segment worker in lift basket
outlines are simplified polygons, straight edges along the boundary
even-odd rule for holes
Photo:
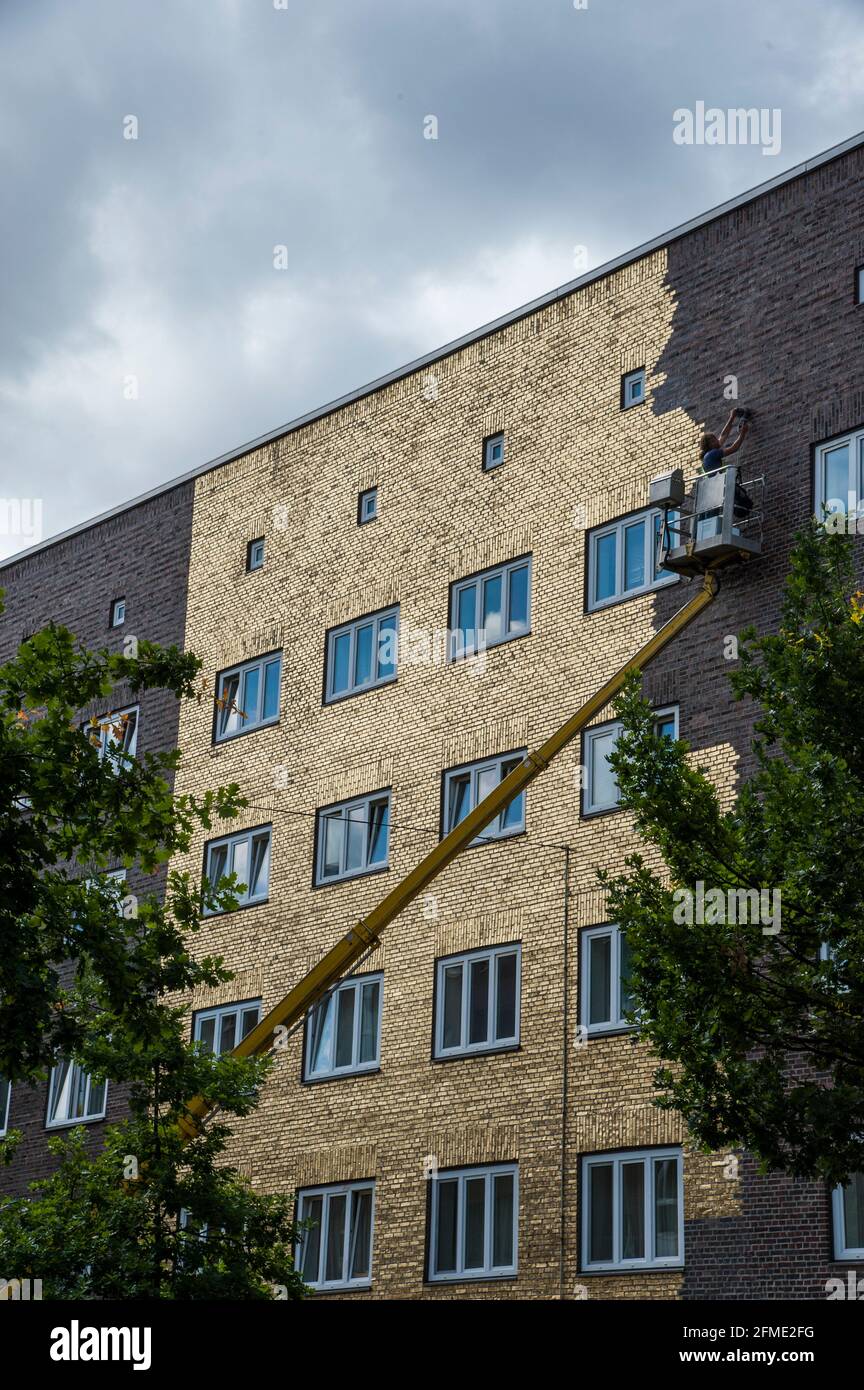
[[[734,408],[719,435],[708,433],[702,436],[701,445],[702,468],[705,473],[712,473],[727,466],[725,460],[740,449],[747,435],[752,412],[744,408]],[[753,501],[740,481],[740,470],[736,470],[734,518],[742,521],[748,517],[753,507]],[[719,526],[719,513],[711,513],[699,518],[698,526],[700,538],[717,533]],[[737,419],[738,423],[738,435],[730,445],[725,444]]]

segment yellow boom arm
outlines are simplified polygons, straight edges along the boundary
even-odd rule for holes
[[[353,926],[233,1050],[233,1056],[248,1056],[271,1050],[276,1028],[291,1028],[367,950],[375,945],[381,933],[508,804],[533,781],[564,748],[583,730],[622,688],[631,673],[644,667],[675,638],[712,600],[718,589],[716,577],[708,572],[699,592],[648,640],[634,656],[533,753],[528,753],[523,761],[407,874],[366,917]],[[213,1105],[200,1095],[187,1104],[187,1114],[178,1123],[186,1140],[198,1134],[201,1122]]]

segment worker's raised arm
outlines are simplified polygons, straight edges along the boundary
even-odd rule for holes
[[[739,425],[739,432],[733,443],[727,447],[723,448],[723,456],[726,457],[736,452],[741,446],[748,432],[749,426],[746,420]]]
[[[733,408],[724,426],[718,436],[719,443],[721,447],[725,444],[737,415],[737,410]]]

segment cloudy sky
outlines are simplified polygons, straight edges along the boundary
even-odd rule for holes
[[[74,0],[0,0],[0,155],[5,226],[0,285],[0,499],[40,497],[47,537],[219,455],[574,277],[574,248],[585,246],[589,268],[849,137],[863,128],[864,10],[859,0],[722,0],[590,0],[579,10],[572,0]],[[783,147],[775,157],[748,146],[680,146],[672,140],[674,109],[707,106],[780,108]],[[26,547],[30,537],[0,534],[0,555]],[[437,118],[437,140],[425,138],[429,115]]]

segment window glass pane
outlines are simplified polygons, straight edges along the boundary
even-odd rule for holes
[[[621,1187],[622,1259],[642,1259],[645,1254],[644,1230],[645,1226],[644,1193],[645,1165],[641,1162],[621,1164]]]
[[[628,590],[643,586],[645,582],[645,525],[643,521],[626,527],[624,531],[624,589]]]
[[[476,646],[476,607],[477,585],[471,585],[459,590],[457,600],[457,618],[456,622],[457,632],[456,647],[457,651]]]
[[[257,1006],[256,1007],[243,1009],[241,1017],[240,1039],[245,1038],[257,1024],[259,1017],[259,1010]]]
[[[479,805],[498,785],[500,781],[499,767],[493,766],[480,770],[477,774],[477,784],[475,804]]]
[[[262,718],[266,720],[277,717],[279,710],[280,660],[275,660],[267,663],[265,667],[265,681]]]
[[[598,808],[610,808],[618,804],[619,794],[617,779],[608,759],[617,741],[618,731],[617,727],[606,732],[589,736],[590,762],[589,771],[591,792],[589,809]]]
[[[0,1075],[0,1134],[4,1131],[6,1126],[8,1105],[10,1090],[10,1083]]]
[[[63,1117],[67,1091],[71,1072],[71,1064],[64,1059],[53,1068],[51,1078],[51,1090],[49,1106],[49,1120],[53,1122]]]
[[[485,631],[485,643],[492,643],[500,640],[503,636],[503,624],[502,603],[503,591],[501,574],[483,581],[483,603],[482,626]]]
[[[464,1185],[464,1269],[469,1270],[483,1269],[485,1263],[485,1222],[486,1178],[466,1178]]]
[[[455,1272],[456,1268],[457,1193],[457,1180],[440,1180],[437,1185],[437,1227],[435,1249],[435,1269],[439,1273]]]
[[[678,1224],[677,1161],[671,1158],[654,1160],[655,1212],[655,1257],[675,1257],[678,1253]]]
[[[238,726],[239,718],[234,707],[237,700],[239,688],[239,673],[223,678],[220,691],[221,705],[219,712],[219,731],[222,736],[234,730]]]
[[[589,937],[589,1025],[610,1022],[611,975],[611,935]]]
[[[352,986],[339,991],[336,996],[337,1006],[337,1021],[335,1067],[350,1066],[353,1060],[354,1019],[356,989]]]
[[[368,810],[369,826],[369,851],[368,860],[369,864],[386,863],[388,854],[389,800],[381,800],[372,803]]]
[[[514,633],[525,632],[528,628],[528,566],[524,565],[510,572],[509,579],[509,632]]]
[[[332,1069],[332,1061],[334,999],[332,995],[315,1008],[312,1016],[310,1052],[311,1056],[310,1069],[313,1074]]]
[[[362,994],[359,1063],[375,1062],[378,1051],[378,1027],[380,982],[376,981],[362,985]]]
[[[652,573],[655,579],[662,576],[667,573],[660,566],[658,562],[662,524],[662,519],[659,513],[653,517],[653,532]],[[670,536],[669,543],[674,545],[674,537],[670,531]]]
[[[372,1192],[368,1189],[352,1192],[351,1254],[349,1268],[349,1278],[354,1279],[368,1278],[370,1274],[372,1203]]]
[[[453,829],[467,815],[470,808],[470,775],[464,774],[449,779],[449,807],[448,830]]]
[[[856,1174],[844,1189],[843,1196],[845,1248],[852,1250],[864,1249],[864,1174]],[[0,1120],[2,1120],[2,1111],[0,1111]]]
[[[365,853],[367,838],[368,807],[364,804],[359,804],[348,809],[347,818],[347,844],[346,867],[347,871],[354,871],[365,866]]]
[[[338,813],[323,817],[324,825],[322,870],[323,876],[333,876],[338,874],[341,870],[344,837],[345,829],[343,817]]]
[[[655,732],[658,737],[664,737],[674,739],[675,735],[675,718],[674,713],[660,717],[655,724]]]
[[[844,444],[835,448],[827,449],[824,454],[824,465],[825,501],[831,510],[847,511],[849,484],[849,444]]]
[[[230,847],[231,853],[231,870],[237,877],[240,885],[245,885],[248,890],[249,878],[248,868],[249,858],[249,842],[246,838],[235,843]],[[238,886],[241,894],[243,893],[243,888]]]
[[[461,964],[444,967],[443,975],[443,1018],[442,1047],[447,1048],[458,1047],[461,1043],[462,982],[463,978],[463,968]]]
[[[222,1054],[232,1050],[235,1044],[236,1024],[236,1013],[223,1014],[219,1023],[219,1052]]]
[[[398,643],[396,614],[382,618],[379,624],[379,632],[377,662],[377,677],[382,680],[387,679],[395,675],[397,662],[397,647]]]
[[[495,1035],[497,1039],[509,1039],[516,1035],[516,974],[517,956],[514,952],[498,956],[496,960],[496,1024]]]
[[[374,629],[374,625],[370,623],[357,628],[355,639],[355,658],[354,685],[360,685],[369,682],[372,678],[372,653]]]
[[[258,716],[258,703],[260,683],[260,667],[255,667],[244,672],[243,685],[243,691],[241,699],[242,722],[256,721]]]
[[[208,878],[211,888],[214,888],[221,878],[225,876],[227,871],[227,859],[228,849],[226,845],[212,847],[210,854]]]
[[[610,1262],[613,1256],[612,1231],[612,1207],[613,1169],[611,1164],[592,1164],[588,1169],[589,1197],[589,1261],[594,1262]]]
[[[198,1039],[204,1046],[208,1052],[213,1052],[215,1043],[215,1033],[216,1021],[214,1017],[211,1017],[200,1020],[198,1026]]]
[[[524,824],[524,793],[519,793],[507,806],[501,816],[501,830],[521,828]],[[507,759],[502,763],[501,768],[500,780],[502,781],[522,762],[521,758]]]
[[[493,1179],[493,1237],[492,1264],[494,1268],[502,1268],[511,1267],[514,1262],[513,1235],[514,1229],[514,1174],[498,1174]]]
[[[105,1106],[105,1102],[106,1082],[102,1081],[97,1082],[93,1081],[90,1086],[86,1112],[82,1110],[82,1114],[93,1116],[97,1116],[101,1114]]]
[[[334,694],[346,691],[349,687],[349,668],[351,637],[347,632],[337,636],[333,642],[332,652],[333,664],[332,685],[331,689]]]
[[[86,1114],[86,1098],[88,1077],[77,1064],[73,1064],[72,1070],[70,1090],[71,1101],[68,1118],[83,1118]]]
[[[489,1031],[489,960],[486,958],[469,962],[470,978],[469,1011],[469,1043],[487,1042]]]
[[[301,1220],[311,1220],[314,1224],[311,1229],[305,1231],[302,1236],[301,1272],[305,1281],[313,1283],[319,1282],[320,1274],[319,1269],[321,1228],[323,1201],[321,1195],[316,1197],[303,1199],[301,1207]]]
[[[618,1000],[619,1008],[619,1018],[623,1018],[626,1013],[632,1008],[632,997],[629,990],[630,966],[630,952],[625,932],[619,932],[619,996]]]
[[[252,837],[252,854],[249,881],[249,897],[259,897],[267,894],[269,880],[269,861],[270,839],[269,834],[259,834]]]
[[[346,1197],[344,1194],[330,1196],[328,1203],[328,1224],[326,1244],[326,1255],[325,1278],[328,1281],[342,1280],[345,1248]]]
[[[595,567],[594,600],[598,602],[613,596],[616,591],[616,561],[617,539],[616,533],[612,532],[597,539],[595,546]]]

